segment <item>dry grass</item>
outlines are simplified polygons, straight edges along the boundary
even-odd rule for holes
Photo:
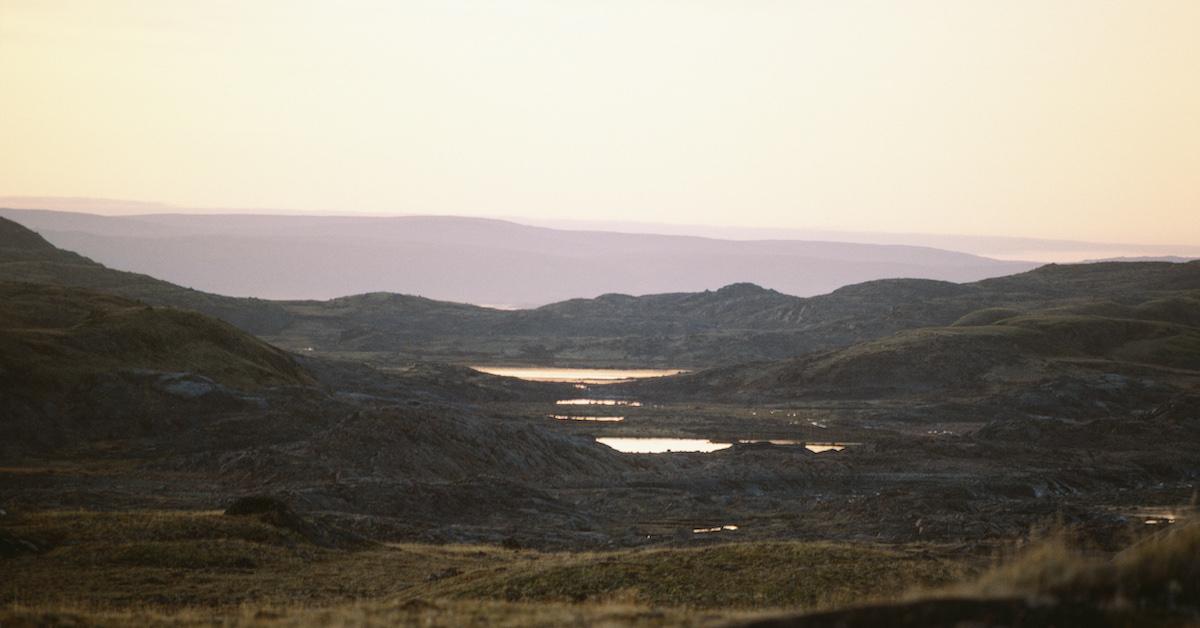
[[[593,604],[527,603],[468,600],[384,600],[355,602],[324,607],[246,605],[223,613],[214,613],[211,609],[191,608],[165,610],[149,607],[123,609],[61,606],[57,607],[15,605],[0,609],[0,621],[4,627],[63,625],[116,626],[330,626],[411,626],[434,627],[483,626],[523,626],[543,627],[576,626],[693,627],[724,626],[731,622],[762,617],[763,613],[741,612],[698,612],[681,608],[653,608],[615,603]]]
[[[1146,609],[1200,613],[1200,522],[1174,525],[1158,534],[1150,536],[1111,556],[1079,549],[1066,535],[1052,535],[1016,559],[984,574],[976,582],[954,588],[959,593],[990,597],[1011,596],[1034,596],[1051,598],[1062,602],[1095,604],[1115,608]]]
[[[867,596],[886,598],[915,585],[943,584],[965,573],[962,566],[921,549],[792,542],[728,544],[702,547],[575,553],[549,553],[484,546],[387,545],[356,551],[319,548],[290,532],[247,517],[228,517],[215,512],[59,512],[34,513],[4,525],[7,534],[53,546],[43,554],[4,559],[0,593],[0,625],[59,623],[133,624],[428,625],[706,625],[748,616],[758,609],[811,609],[836,605]]]
[[[829,608],[865,598],[889,598],[913,587],[939,585],[962,578],[967,571],[962,563],[938,558],[919,548],[892,549],[864,544],[841,544],[814,542],[757,542],[723,544],[697,548],[668,548],[598,554],[567,554],[546,556],[506,571],[457,580],[441,590],[456,597],[499,599],[514,601],[550,601],[573,602],[614,600],[654,605],[714,609],[794,608]]]
[[[5,533],[54,545],[47,553],[4,559],[0,593],[0,625],[271,625],[556,626],[561,625],[706,626],[761,617],[766,613],[827,611],[875,601],[902,613],[908,604],[935,604],[944,597],[973,600],[1035,599],[1099,611],[1109,624],[1152,625],[1200,617],[1200,525],[1179,523],[1114,555],[1082,549],[1064,533],[1052,534],[1017,556],[976,577],[969,562],[937,555],[937,547],[886,547],[861,544],[762,542],[604,552],[549,553],[484,546],[381,545],[358,551],[325,549],[250,517],[228,517],[215,512],[150,512],[102,513],[77,511],[29,514],[4,526]]]

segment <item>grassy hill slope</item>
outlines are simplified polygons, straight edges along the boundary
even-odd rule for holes
[[[1135,304],[1100,301],[1023,313],[1003,308],[988,308],[963,316],[952,325],[909,329],[840,349],[814,353],[790,360],[752,363],[713,369],[686,376],[637,385],[645,392],[670,396],[761,396],[787,398],[837,398],[934,394],[938,393],[983,394],[999,392],[1064,376],[1097,373],[1133,377],[1191,381],[1200,379],[1200,291],[1192,290]]]
[[[778,360],[882,338],[906,329],[974,324],[1052,308],[1094,306],[1099,300],[1114,308],[1140,307],[1189,312],[1190,302],[1177,300],[1178,292],[1200,290],[1200,263],[1105,263],[1043,267],[1016,275],[965,284],[916,279],[887,279],[848,286],[818,297],[800,298],[746,284],[734,284],[715,291],[634,296],[613,294],[590,299],[575,299],[528,310],[507,311],[388,293],[363,294],[322,301],[272,301],[207,294],[141,275],[112,270],[73,253],[57,249],[36,234],[12,222],[0,218],[0,280],[28,281],[87,288],[158,304],[192,309],[227,321],[287,349],[349,354],[385,362],[424,360],[582,365],[710,366],[765,359]]]
[[[273,385],[310,385],[314,380],[285,353],[224,322],[187,310],[150,306],[128,299],[80,289],[24,283],[0,283],[0,359],[6,378],[28,387],[73,386],[85,379],[124,369],[135,368],[198,373],[226,385],[247,389]]]

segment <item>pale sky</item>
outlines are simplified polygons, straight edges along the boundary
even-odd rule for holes
[[[507,0],[503,2],[232,0],[0,0],[0,195],[111,197],[206,207],[283,208],[297,211],[456,214],[776,227],[1028,236],[1149,243],[1200,244],[1200,0],[797,1]]]

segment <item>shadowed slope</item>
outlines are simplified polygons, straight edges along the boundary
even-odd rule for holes
[[[714,368],[690,375],[629,385],[646,393],[673,396],[725,396],[787,398],[894,396],[944,392],[960,394],[991,393],[1060,376],[1092,372],[1195,381],[1200,375],[1200,326],[1194,324],[1200,301],[1195,292],[1184,292],[1132,306],[1100,302],[1023,314],[993,307],[961,318],[952,326],[910,329],[836,350],[816,353],[790,360]],[[1081,312],[1104,312],[1109,316]]]
[[[1060,540],[1043,543],[1017,560],[989,572],[976,581],[949,588],[949,592],[926,594],[912,601],[859,606],[820,613],[755,621],[743,624],[748,628],[852,628],[884,625],[901,627],[1008,626],[1046,627],[1059,626],[1194,626],[1200,604],[1200,525],[1192,524],[1168,530],[1107,558],[1092,557],[1067,548]]]
[[[0,285],[0,336],[5,348],[0,354],[6,379],[22,386],[67,388],[103,374],[131,368],[191,372],[208,377],[221,384],[247,389],[276,385],[301,385],[314,383],[311,377],[286,354],[224,322],[190,311],[167,308],[155,308],[128,299],[78,289],[20,283],[4,283]]]
[[[89,288],[160,304],[193,309],[228,321],[288,349],[367,354],[381,361],[425,360],[580,365],[707,366],[766,359],[782,359],[881,338],[905,329],[999,320],[995,313],[970,314],[995,308],[1008,315],[1086,304],[1101,298],[1120,307],[1143,307],[1187,311],[1191,303],[1176,300],[1178,290],[1200,290],[1200,263],[1116,263],[1044,267],[1012,276],[965,284],[919,279],[886,279],[848,286],[822,296],[799,298],[740,282],[715,291],[636,296],[609,294],[593,299],[575,299],[528,310],[506,311],[390,293],[371,293],[321,301],[269,301],[211,295],[131,273],[108,269],[77,255],[57,249],[25,228],[0,218],[0,279],[41,282]]]
[[[148,431],[152,426],[185,417],[190,420],[216,409],[225,410],[255,406],[254,396],[266,388],[316,385],[310,374],[286,354],[224,322],[191,311],[150,306],[123,298],[72,288],[22,283],[0,283],[0,426],[7,448],[56,446],[77,438],[114,437]]]
[[[78,287],[122,296],[158,305],[168,305],[195,310],[227,321],[251,333],[265,334],[282,328],[289,316],[279,305],[256,299],[241,299],[199,292],[144,275],[109,269],[81,255],[55,247],[39,235],[14,222],[0,218],[0,281],[16,281]]]

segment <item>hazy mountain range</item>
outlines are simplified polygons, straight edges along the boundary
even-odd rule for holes
[[[921,278],[965,282],[1033,269],[1034,263],[1005,261],[928,247],[789,240],[728,240],[690,236],[551,229],[483,218],[416,216],[390,217],[158,214],[115,216],[36,210],[2,209],[0,214],[36,230],[53,244],[80,253],[113,268],[144,273],[188,287],[228,295],[280,299],[322,299],[379,291],[421,295],[429,298],[505,307],[534,306],[567,299],[612,293],[645,294],[713,289],[732,283],[751,282],[788,294],[807,296],[829,292],[841,286],[880,278]]]
[[[518,215],[496,217],[525,225],[573,231],[597,231],[698,237],[731,240],[793,240],[930,247],[1004,260],[1073,263],[1101,260],[1146,261],[1200,258],[1200,244],[1152,244],[1125,242],[1108,242],[1001,235],[980,235],[914,232],[853,231],[830,229],[763,227],[661,223],[650,220],[636,221],[537,218]],[[158,214],[251,214],[258,215],[315,214],[277,208],[186,207],[162,203],[101,198],[71,197],[0,196],[0,207],[78,212],[104,215],[135,216]],[[329,215],[355,216],[353,211],[330,210]]]

